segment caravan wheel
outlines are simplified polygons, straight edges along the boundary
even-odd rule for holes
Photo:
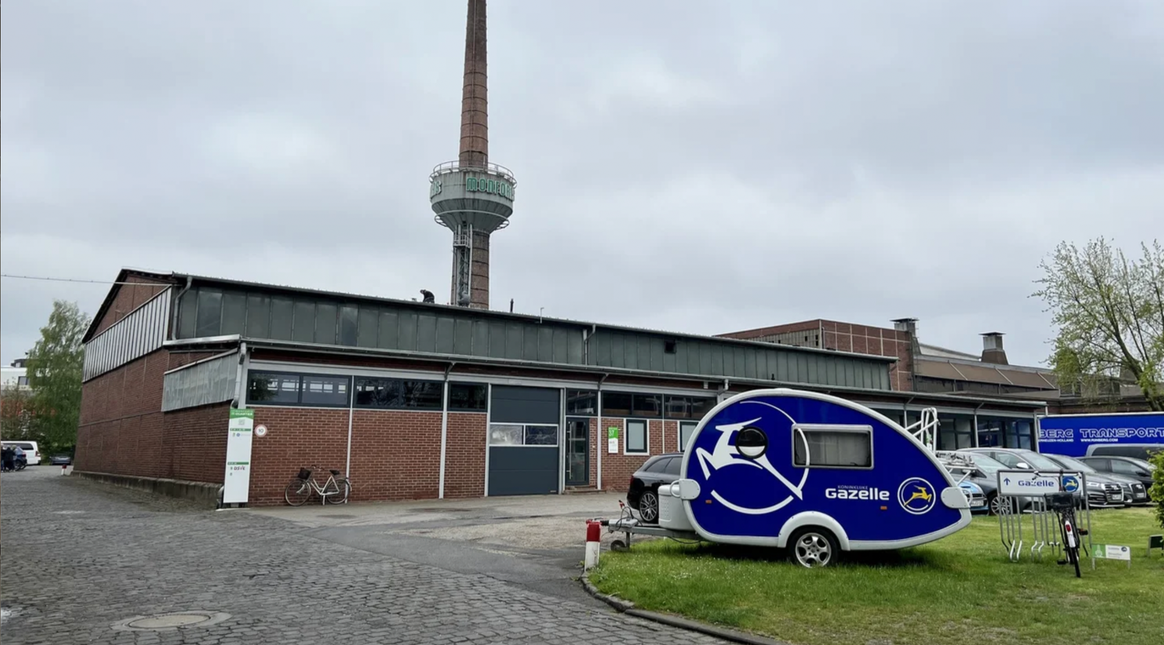
[[[839,549],[836,539],[829,531],[815,527],[809,527],[797,531],[790,541],[792,554],[797,563],[807,568],[823,567],[831,565],[837,557]]]

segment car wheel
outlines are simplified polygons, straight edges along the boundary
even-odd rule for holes
[[[994,494],[988,498],[988,514],[992,516],[998,515],[1001,510],[1003,503],[998,495]]]
[[[789,543],[794,560],[803,567],[808,568],[826,567],[834,563],[839,552],[839,547],[836,539],[830,531],[816,527],[809,527],[798,530],[794,533]]]
[[[656,490],[645,490],[640,497],[638,507],[639,512],[643,521],[647,523],[653,523],[657,522],[659,514],[659,502]]]

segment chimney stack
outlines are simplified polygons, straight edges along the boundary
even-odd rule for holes
[[[987,332],[981,334],[983,337],[983,349],[981,357],[981,362],[1002,365],[1009,365],[1003,345],[1002,332]]]
[[[916,336],[916,324],[918,319],[914,318],[903,318],[899,319],[894,319],[894,329],[897,331],[907,332],[912,336]]]

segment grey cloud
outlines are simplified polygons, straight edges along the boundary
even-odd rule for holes
[[[920,317],[925,340],[975,352],[980,331],[1006,330],[1011,359],[1034,363],[1045,356],[1048,318],[1030,298],[1038,260],[1060,240],[1110,235],[1126,247],[1157,233],[1164,175],[1164,44],[1158,36],[1164,10],[1154,2],[911,3],[607,2],[496,2],[490,3],[490,157],[514,169],[519,181],[513,225],[493,237],[493,306],[569,317],[709,333],[822,316],[876,325],[906,314]],[[425,186],[430,168],[456,155],[465,6],[460,0],[421,3],[260,1],[229,3],[7,2],[3,22],[3,272],[109,279],[125,264],[404,298],[425,286],[444,298],[449,278],[449,232],[433,224]],[[3,280],[3,361],[27,350],[55,297],[76,299],[93,312],[106,288]]]

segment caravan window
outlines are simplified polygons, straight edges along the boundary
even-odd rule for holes
[[[806,466],[805,442],[808,448],[807,463],[810,468],[843,468],[866,469],[872,468],[872,429],[866,426],[796,426],[793,433],[794,453],[794,465],[802,467]]]

